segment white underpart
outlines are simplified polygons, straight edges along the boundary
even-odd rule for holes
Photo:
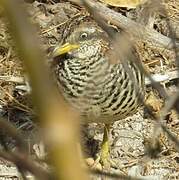
[[[72,57],[77,57],[81,59],[85,59],[92,56],[92,55],[97,54],[100,50],[98,45],[96,43],[96,47],[94,44],[93,46],[83,45],[82,47],[77,50],[79,51],[73,51],[68,54],[70,54],[74,56]]]

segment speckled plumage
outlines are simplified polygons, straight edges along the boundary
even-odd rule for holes
[[[95,26],[86,26],[88,25],[77,28],[65,41],[72,44],[76,43],[81,45],[79,48],[69,52],[63,57],[59,57],[54,66],[55,73],[59,87],[66,100],[71,104],[71,106],[80,111],[82,119],[86,122],[109,123],[122,119],[128,116],[133,114],[136,110],[139,104],[138,99],[138,94],[135,89],[132,82],[129,77],[122,64],[110,64],[106,53],[109,48],[109,44],[104,38],[104,33],[100,29]],[[131,70],[136,81],[142,92],[144,85],[144,79],[143,77],[135,65],[132,62],[128,63]]]

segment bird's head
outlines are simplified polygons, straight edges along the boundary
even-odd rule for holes
[[[94,25],[88,24],[89,25],[84,25],[77,28],[66,38],[65,43],[55,48],[53,54],[54,57],[60,56],[66,54],[71,55],[69,56],[75,57],[81,59],[85,59],[85,58],[94,56],[101,51],[104,51],[107,47],[106,35],[105,34],[100,28]]]

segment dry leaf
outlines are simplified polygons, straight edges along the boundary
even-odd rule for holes
[[[174,110],[171,110],[170,114],[169,115],[169,121],[171,122],[171,126],[172,124],[173,126],[179,124],[179,117],[178,113]]]
[[[151,106],[152,110],[156,113],[158,113],[163,105],[161,100],[156,97],[153,92],[150,92],[150,93],[147,98],[146,101],[146,103],[150,108]]]
[[[124,7],[131,8],[135,8],[139,5],[143,3],[144,3],[145,0],[99,0],[102,2],[109,5],[117,7]]]

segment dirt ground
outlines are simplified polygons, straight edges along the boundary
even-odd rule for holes
[[[142,106],[136,114],[123,120],[115,122],[111,130],[111,157],[117,166],[117,168],[111,168],[110,172],[123,174],[150,180],[179,179],[179,153],[176,149],[175,146],[150,118]],[[19,130],[23,132],[28,141],[33,145],[38,143],[38,141],[34,141],[34,137],[38,131],[38,125],[35,123],[37,118],[31,102],[31,96],[29,95],[27,87],[22,78],[26,77],[26,72],[15,51],[15,46],[11,37],[7,26],[7,22],[0,9],[0,114],[16,125]],[[94,21],[83,8],[69,2],[63,1],[59,3],[44,0],[43,2],[35,1],[32,3],[26,3],[30,19],[36,28],[41,39],[42,49],[47,53],[47,59],[51,48],[62,41],[69,31],[72,26],[77,26],[85,21]],[[176,69],[175,62],[175,56],[174,51],[156,47],[155,44],[150,44],[139,42],[138,49],[143,62],[148,70],[154,74],[166,74]],[[95,156],[101,142],[103,125],[95,124],[89,124],[86,128],[84,140],[87,146],[85,151],[91,155]],[[179,2],[170,0],[165,4],[168,15],[169,20],[170,18],[172,28],[176,30],[176,38],[178,41],[179,35],[179,30],[177,29],[179,22]],[[14,166],[10,163],[1,160],[0,166],[0,179],[20,179],[19,174]],[[149,85],[146,89],[146,98],[157,113],[164,103],[162,99],[155,99],[155,97],[159,98],[157,92]],[[172,133],[179,137],[179,121],[176,113],[173,111],[168,113],[167,117],[163,123],[169,128]],[[166,18],[156,13],[152,21],[154,28],[159,32],[170,37],[169,29],[166,25]],[[112,8],[116,11],[136,21],[140,21],[140,12],[141,8],[134,9],[118,8]],[[162,84],[170,95],[176,91],[176,78],[162,82]],[[14,148],[12,140],[2,133],[1,139],[5,139],[10,147]],[[149,148],[153,145],[155,137],[158,137],[158,145],[154,152]],[[100,175],[91,178],[94,179],[101,179]],[[34,153],[34,149],[30,147],[30,152]]]

